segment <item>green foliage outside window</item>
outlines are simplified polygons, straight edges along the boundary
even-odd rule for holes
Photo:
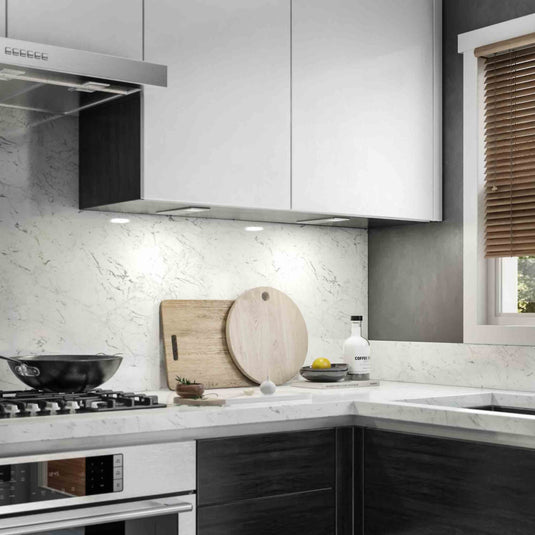
[[[535,256],[531,256],[527,257],[518,257],[518,313],[535,313]]]

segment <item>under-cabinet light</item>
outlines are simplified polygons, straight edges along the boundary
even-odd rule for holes
[[[158,214],[165,215],[181,215],[209,211],[210,207],[191,206],[189,207],[179,208],[161,211],[157,212]]]
[[[328,218],[313,219],[307,220],[300,220],[296,223],[307,224],[333,223],[350,221],[350,219],[349,218],[339,217],[330,217]]]

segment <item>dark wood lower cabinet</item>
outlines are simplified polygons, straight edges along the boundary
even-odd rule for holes
[[[330,535],[335,533],[335,505],[334,492],[330,490],[323,490],[256,499],[221,505],[201,507],[198,510],[198,534],[204,535]]]
[[[363,534],[368,535],[531,535],[535,532],[535,451],[519,448],[365,429],[364,433],[363,508],[364,519]]]
[[[202,440],[197,442],[197,511],[198,535],[353,535],[353,506],[355,482],[354,455],[354,436],[357,431],[352,427]]]
[[[198,442],[198,535],[507,535],[535,535],[535,450],[354,427],[333,429],[249,436]]]

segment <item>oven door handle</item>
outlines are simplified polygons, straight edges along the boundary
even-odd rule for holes
[[[124,521],[140,519],[150,517],[191,512],[193,508],[193,504],[182,501],[180,496],[165,498],[95,506],[71,509],[46,513],[29,514],[22,517],[0,518],[0,535],[28,535],[36,533]]]

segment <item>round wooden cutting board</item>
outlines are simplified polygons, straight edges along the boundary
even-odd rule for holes
[[[226,325],[227,344],[234,362],[244,375],[253,381],[261,383],[269,376],[270,380],[279,385],[288,381],[296,375],[306,359],[308,347],[308,333],[304,319],[297,305],[284,292],[268,287],[259,287],[246,292],[236,299],[229,312]]]

